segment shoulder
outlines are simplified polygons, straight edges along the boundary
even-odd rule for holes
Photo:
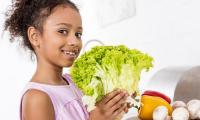
[[[27,103],[32,103],[33,104],[38,103],[42,104],[40,103],[45,104],[51,103],[51,99],[50,98],[45,92],[35,89],[31,89],[27,91],[24,95],[23,100],[23,104],[24,102]]]
[[[50,98],[46,93],[39,90],[34,89],[30,89],[24,94],[22,104],[22,109],[23,117],[24,117],[29,120],[37,119],[38,120],[44,120],[48,119],[49,120],[53,120],[54,118],[54,112],[53,105]]]

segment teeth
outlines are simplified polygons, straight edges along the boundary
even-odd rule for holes
[[[65,54],[74,55],[75,57],[76,53],[74,52],[64,51]]]

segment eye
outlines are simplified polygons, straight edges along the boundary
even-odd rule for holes
[[[77,32],[76,34],[75,32],[75,36],[78,38],[81,38],[82,37],[82,33],[81,32]]]
[[[66,30],[62,30],[64,29],[57,31],[61,34],[66,35],[68,34],[68,31]]]

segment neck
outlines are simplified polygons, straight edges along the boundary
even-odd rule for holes
[[[62,75],[63,69],[62,67],[58,67],[54,66],[51,64],[46,62],[42,62],[38,61],[37,68],[35,73],[31,81],[36,82],[47,84],[58,85],[62,85],[67,83],[63,80]]]

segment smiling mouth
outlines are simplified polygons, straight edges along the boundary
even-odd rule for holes
[[[62,52],[66,55],[70,57],[76,58],[77,57],[79,52],[77,51],[79,50],[74,51],[62,50]]]

